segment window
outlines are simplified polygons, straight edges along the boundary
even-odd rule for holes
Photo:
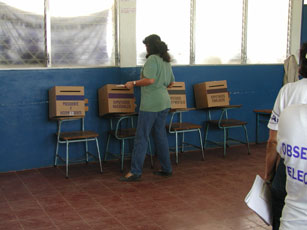
[[[204,0],[196,0],[195,25],[195,64],[241,64],[241,47],[242,25],[242,1],[218,0],[220,1]]]
[[[29,0],[25,1],[11,0],[2,0],[0,3],[0,67],[9,68],[7,67],[28,66],[45,66],[44,37],[44,2],[40,0]]]
[[[144,64],[144,57],[145,49],[141,42],[143,38],[152,33],[157,33],[169,44],[170,52],[175,60],[175,64],[239,64],[282,63],[287,56],[288,46],[291,40],[289,23],[292,15],[288,15],[291,0],[221,0],[217,1],[205,0],[137,0],[136,13],[137,54],[138,58],[137,64]],[[189,5],[195,4],[192,11]]]
[[[0,0],[0,65],[3,67],[41,67],[46,66],[47,61],[51,61],[51,67],[64,66],[94,66],[115,65],[115,15],[114,0],[81,0],[77,1],[73,0],[28,0],[24,1],[16,0]],[[51,15],[50,36],[44,30],[48,31],[45,20],[44,2],[49,3],[45,6],[49,10],[50,15],[46,14],[47,19]],[[51,49],[51,53],[46,52]]]
[[[283,63],[288,54],[294,52],[299,43],[293,30],[298,30],[300,21],[298,8],[294,11],[292,7],[302,6],[302,0],[221,0],[217,1],[209,0],[48,0],[0,0],[0,68],[37,67],[72,67],[113,66],[119,63],[117,59],[121,50],[127,35],[133,35],[133,47],[127,50],[128,55],[122,57],[121,64],[126,60],[132,60],[129,65],[142,65],[145,61],[146,48],[142,42],[145,37],[151,34],[158,34],[168,46],[172,59],[172,63],[180,65],[195,64],[252,64]],[[124,26],[116,25],[117,19],[121,19],[120,10],[127,3],[131,4],[130,20]],[[121,38],[121,42],[117,42],[117,28],[125,28],[125,34]],[[129,31],[130,24],[136,22],[134,30]]]
[[[137,64],[143,64],[145,61],[146,48],[142,42],[145,37],[151,34],[158,34],[161,38],[168,46],[170,54],[172,58],[172,62],[178,64],[189,64],[190,54],[190,35],[189,31],[190,25],[190,0],[137,0],[136,11],[136,35],[137,57]]]
[[[111,65],[115,65],[115,60],[114,56],[115,52],[114,40],[115,40],[113,23],[112,23],[114,16],[113,0],[88,0],[84,1],[66,0],[50,0],[51,28],[51,59],[52,66],[88,66]]]
[[[289,0],[248,0],[247,37],[247,63],[282,63],[286,57],[287,51],[287,40],[288,18],[288,8]]]

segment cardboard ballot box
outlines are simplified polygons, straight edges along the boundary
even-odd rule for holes
[[[135,104],[134,90],[125,88],[124,85],[108,84],[106,84],[98,90],[99,112],[99,116],[103,116],[104,114],[111,113],[126,113],[135,112],[136,105]]]
[[[49,118],[64,116],[84,116],[85,114],[84,91],[84,87],[82,86],[55,86],[49,90]]]
[[[229,105],[229,94],[227,90],[227,83],[226,79],[221,81],[210,81],[197,84],[194,85],[194,93],[196,104],[196,108],[205,108],[217,106],[222,106]]]
[[[185,82],[174,82],[173,86],[170,88],[168,88],[168,92],[170,96],[171,102],[171,108],[174,109],[187,108],[186,97],[185,86]]]

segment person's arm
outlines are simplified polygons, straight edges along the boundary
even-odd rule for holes
[[[274,173],[275,168],[273,167],[275,166],[277,161],[279,158],[279,156],[276,150],[277,142],[277,131],[275,130],[271,130],[270,128],[269,137],[269,138],[267,142],[266,149],[265,168],[264,180],[269,181],[271,180]]]
[[[155,79],[151,78],[142,78],[142,79],[134,81],[128,81],[125,85],[126,88],[130,89],[134,87],[135,86],[147,86],[153,84],[155,81]]]

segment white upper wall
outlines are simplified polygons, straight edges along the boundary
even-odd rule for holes
[[[119,47],[120,67],[136,67],[136,0],[120,0],[118,8],[119,10]]]
[[[290,46],[290,56],[291,54],[295,55],[297,61],[298,59],[299,61],[299,52],[301,40],[301,30],[302,14],[303,0],[292,0],[292,9],[293,11],[291,25],[291,35]]]

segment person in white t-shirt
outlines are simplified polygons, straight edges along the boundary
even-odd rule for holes
[[[282,111],[288,106],[294,104],[307,104],[307,43],[303,43],[301,47],[300,52],[300,56],[299,73],[302,79],[293,83],[289,83],[283,86],[280,90],[276,99],[269,123],[268,122],[269,134],[269,138],[267,142],[266,150],[265,169],[264,178],[268,183],[272,183],[271,189],[272,193],[272,200],[273,222],[273,230],[278,230],[281,213],[284,205],[284,201],[286,194],[285,187],[285,183],[286,179],[284,165],[282,160],[279,164],[279,157],[276,151],[277,141],[277,134],[279,121],[279,117]]]
[[[307,229],[307,140],[307,105],[290,105],[281,113],[277,138],[277,151],[282,159],[283,157],[286,170],[286,191],[287,193],[280,223],[280,230],[303,230]]]

